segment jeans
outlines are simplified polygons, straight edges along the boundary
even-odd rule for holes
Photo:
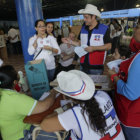
[[[51,69],[53,70],[47,70],[48,78],[49,82],[53,81],[54,79],[55,69]]]
[[[42,130],[38,132],[40,133],[37,135],[36,140],[58,140],[58,139],[55,133],[49,132],[51,133],[47,132],[46,132]],[[68,134],[64,140],[69,140],[70,135]],[[62,138],[64,133],[63,132],[59,132],[59,133],[61,136]]]
[[[140,128],[135,128],[124,126],[122,123],[121,126],[124,133],[126,140],[140,140]]]
[[[102,75],[104,70],[105,69],[92,69],[84,68],[81,66],[80,65],[80,70],[86,73],[87,74],[98,75]]]

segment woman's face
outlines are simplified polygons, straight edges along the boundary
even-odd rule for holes
[[[46,29],[48,34],[51,34],[53,30],[53,24],[49,23],[48,25],[47,23]]]
[[[75,39],[75,34],[74,33],[70,33],[69,36],[69,37],[73,42]]]
[[[121,58],[121,57],[117,48],[116,48],[114,53],[113,56],[115,60],[117,60]]]
[[[140,29],[136,29],[135,32],[134,37],[136,41],[140,43]]]
[[[37,27],[35,27],[36,31],[39,33],[37,34],[45,34],[45,29],[46,27],[44,22],[43,21],[39,21],[37,25]]]

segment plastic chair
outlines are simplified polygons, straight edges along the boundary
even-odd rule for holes
[[[41,130],[40,126],[34,125],[36,126],[33,131],[32,134],[32,140],[36,140],[36,138],[39,130],[40,131]],[[63,140],[65,138],[62,138],[59,132],[54,132],[56,135],[58,140]]]

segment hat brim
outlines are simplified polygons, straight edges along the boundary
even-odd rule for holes
[[[83,15],[86,14],[97,15],[95,16],[101,17],[101,15],[99,11],[88,11],[84,9],[82,9],[78,11],[78,13]]]
[[[68,94],[61,90],[59,86],[55,87],[54,89],[59,92],[71,98],[77,99],[80,100],[88,100],[92,98],[95,92],[95,86],[93,81],[89,76],[82,72],[77,70],[73,70],[69,71],[69,72],[79,75],[81,79],[85,82],[86,86],[84,92],[81,94],[74,96],[72,96]]]

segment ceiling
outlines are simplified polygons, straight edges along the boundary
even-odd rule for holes
[[[140,0],[40,0],[42,1],[42,5],[43,13],[45,19],[48,18],[53,18],[67,16],[74,15],[78,13],[76,12],[80,9],[84,8],[87,3],[96,5],[99,9],[104,8],[106,12],[107,11],[116,10],[124,9],[135,8],[136,4],[140,4]],[[14,0],[0,0],[0,20],[17,20],[16,13],[15,5]]]

